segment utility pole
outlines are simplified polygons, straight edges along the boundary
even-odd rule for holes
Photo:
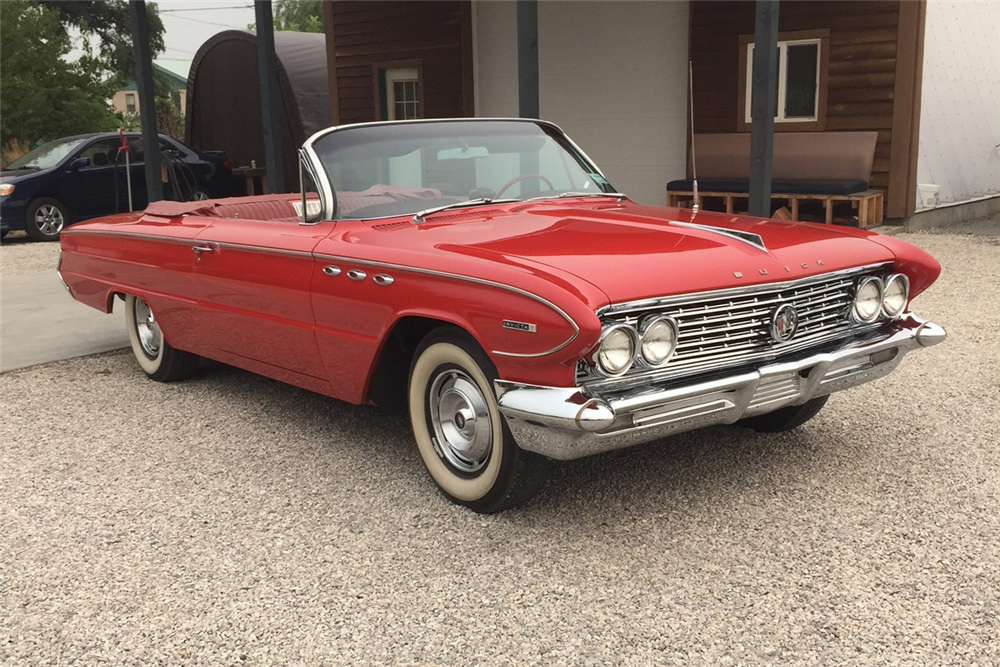
[[[256,42],[258,61],[263,130],[267,176],[270,192],[275,193],[285,192],[283,157],[281,147],[281,127],[282,109],[280,103],[281,94],[277,79],[274,39],[272,4],[271,0],[255,0],[256,24]]]
[[[161,175],[161,156],[158,136],[148,18],[145,0],[130,0],[129,8],[133,31],[135,64],[135,75],[141,115],[141,129],[143,142],[147,197],[149,203],[164,199]]]

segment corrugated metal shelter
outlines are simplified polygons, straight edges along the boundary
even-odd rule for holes
[[[188,107],[185,131],[186,143],[200,150],[226,150],[234,167],[247,166],[254,160],[259,168],[265,166],[265,157],[255,32],[233,30],[219,33],[203,44],[192,62],[187,91]],[[274,34],[282,114],[280,143],[284,160],[285,182],[289,189],[296,190],[298,181],[296,149],[313,133],[330,125],[325,38],[323,34],[279,31]]]

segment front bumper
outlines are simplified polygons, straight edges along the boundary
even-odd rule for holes
[[[11,200],[6,197],[0,199],[0,230],[7,231],[24,229],[25,225],[27,205],[27,200]]]
[[[712,425],[731,424],[743,418],[762,414],[875,380],[893,371],[909,350],[935,345],[947,338],[944,328],[910,314],[870,337],[838,349],[694,384],[669,387],[647,386],[607,396],[588,395],[582,388],[541,387],[498,380],[496,384],[499,406],[519,447],[558,460],[569,460],[621,448]]]

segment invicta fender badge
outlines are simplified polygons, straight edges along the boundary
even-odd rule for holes
[[[503,328],[532,333],[536,333],[537,329],[535,324],[521,322],[504,319],[503,322]]]

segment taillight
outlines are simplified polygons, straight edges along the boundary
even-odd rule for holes
[[[231,164],[229,160],[224,160],[223,163],[224,167],[231,170]]]

